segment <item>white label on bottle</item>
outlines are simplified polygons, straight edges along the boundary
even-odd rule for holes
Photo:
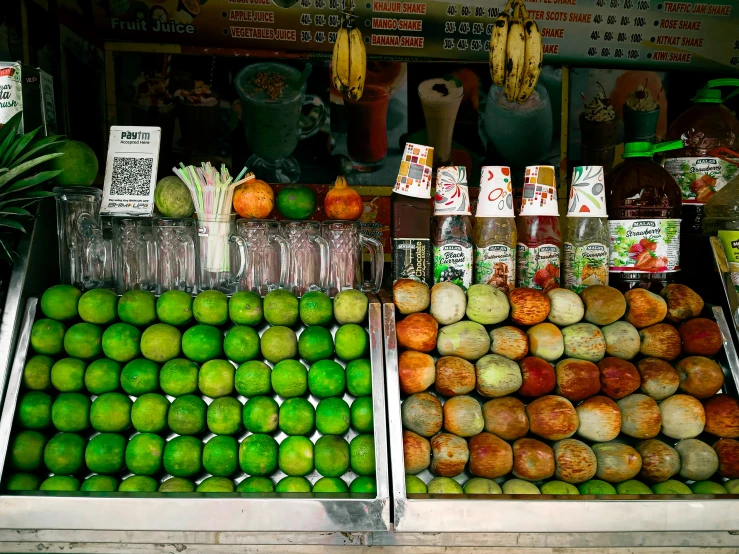
[[[714,156],[699,157],[669,158],[665,160],[665,168],[680,186],[684,203],[692,203],[705,204],[711,196],[718,191],[738,173],[739,167]]]
[[[475,247],[475,271],[474,282],[477,284],[489,284],[507,292],[515,286],[515,275],[516,271],[515,258],[516,253],[514,248],[501,244],[494,244],[482,247]]]
[[[433,247],[434,284],[444,281],[450,281],[460,286],[466,290],[471,285],[472,277],[472,247],[455,244],[441,244],[443,245]]]
[[[558,287],[560,280],[560,246],[552,244],[545,244],[531,248],[522,243],[517,243],[517,286],[532,288],[539,290],[549,290],[555,283]]]
[[[680,219],[640,219],[636,220],[608,220],[610,239],[610,271],[619,272],[652,273],[673,272],[679,270],[680,229]]]
[[[564,259],[563,270],[565,287],[579,293],[588,286],[600,284],[607,285],[608,281],[609,248],[607,244],[597,243],[591,243],[577,247],[567,241],[564,245]]]

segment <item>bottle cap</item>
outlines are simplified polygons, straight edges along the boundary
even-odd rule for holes
[[[480,189],[475,217],[514,217],[511,173],[510,167],[504,166],[485,166],[481,168]]]
[[[407,196],[426,199],[431,198],[432,170],[433,160],[433,147],[410,143],[406,143],[399,170],[393,192]]]
[[[556,188],[555,169],[553,166],[527,166],[525,172],[524,187],[520,215],[523,216],[559,216]]]
[[[436,192],[434,202],[434,215],[471,215],[471,211],[467,183],[467,174],[465,166],[449,166],[439,168],[437,174],[437,181]]]
[[[622,155],[623,158],[642,157],[653,157],[655,153],[683,148],[683,144],[682,140],[677,140],[655,144],[649,142],[629,142],[624,144],[624,151]]]
[[[697,92],[695,97],[690,100],[696,103],[722,103],[739,93],[739,79],[731,78],[725,78],[708,81],[704,87]],[[721,87],[724,86],[734,87],[736,89],[731,92],[724,98],[722,98],[722,94],[720,90],[716,90],[716,87]]]
[[[579,166],[574,168],[572,178],[567,213],[567,217],[607,217],[605,201],[604,178],[604,171],[602,166]]]

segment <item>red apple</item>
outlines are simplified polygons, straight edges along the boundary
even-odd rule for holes
[[[636,365],[641,377],[641,391],[658,401],[660,401],[674,394],[677,390],[679,386],[679,378],[674,368],[667,362],[658,358],[644,358],[638,361]]]
[[[679,472],[681,464],[680,457],[677,451],[672,447],[664,442],[657,439],[649,439],[642,442],[638,445],[637,450],[642,458],[642,462],[641,477],[648,481],[657,483],[666,481]]]
[[[555,478],[570,483],[581,483],[590,479],[595,475],[597,468],[597,464],[595,455],[590,447],[583,442],[570,438],[556,442],[553,447],[556,466]]]
[[[546,444],[538,440],[530,438],[523,438],[516,441],[513,446],[513,475],[518,478],[529,481],[537,481],[549,478],[554,474],[555,469],[554,454],[552,448]]]
[[[720,330],[716,322],[706,318],[694,318],[683,323],[678,330],[682,340],[683,354],[687,354],[707,356],[714,356],[722,349],[723,342]]]
[[[416,474],[426,469],[430,465],[431,447],[429,441],[425,438],[411,431],[403,430],[403,442],[405,469],[405,474]]]
[[[631,363],[625,360],[615,357],[606,357],[597,363],[600,372],[601,392],[610,398],[617,400],[625,397],[637,390],[641,384],[641,378],[635,366]]]
[[[548,395],[536,399],[526,406],[526,411],[529,421],[531,432],[547,440],[560,440],[572,436],[578,428],[578,416],[571,402],[565,398],[558,396]]]
[[[510,396],[491,399],[482,406],[483,417],[484,419],[485,431],[492,433],[506,440],[515,440],[524,436],[529,432],[529,423],[524,404],[517,398]]]
[[[462,438],[452,434],[446,433],[439,433],[431,439],[431,447],[433,455],[431,465],[431,471],[439,476],[446,477],[454,477],[462,473],[469,459],[469,452],[467,442]]]
[[[399,346],[413,350],[424,352],[432,352],[436,347],[438,331],[438,322],[430,315],[426,313],[414,313],[407,316],[396,325],[396,329],[397,339]]]
[[[436,370],[433,357],[427,354],[410,350],[402,351],[398,359],[398,364],[399,378],[401,391],[407,394],[413,394],[424,391],[433,384],[436,378]]]
[[[598,367],[592,362],[584,360],[571,358],[567,358],[558,362],[555,368],[557,383],[557,393],[573,402],[579,401],[595,395],[600,391],[600,373]]]
[[[719,464],[718,473],[723,477],[730,479],[734,479],[739,478],[739,441],[732,439],[721,439],[713,445],[719,459]]]
[[[455,396],[469,393],[474,390],[476,381],[475,374],[475,367],[468,361],[455,356],[445,356],[438,359],[436,363],[436,388],[439,393],[445,396]]]
[[[519,388],[518,393],[527,397],[538,397],[551,393],[556,384],[556,380],[554,367],[548,362],[539,357],[529,356],[519,362],[523,380],[523,385]]]
[[[495,435],[490,433],[483,432],[470,439],[469,444],[470,459],[469,460],[469,472],[476,476],[489,479],[493,479],[504,476],[510,472],[513,466],[513,454],[511,446],[506,442]]]
[[[722,438],[739,438],[739,400],[733,398],[725,394],[721,394],[713,397],[704,402],[704,406],[706,422],[704,430],[707,432]]]
[[[724,376],[721,368],[717,363],[710,359],[703,356],[689,356],[679,361],[675,366],[677,372],[680,379],[680,390],[699,399],[705,399],[711,397],[719,391],[724,383]]]

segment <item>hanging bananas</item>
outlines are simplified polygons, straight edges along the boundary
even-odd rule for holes
[[[523,24],[525,40],[524,68],[521,82],[516,100],[519,103],[523,103],[530,97],[534,90],[539,79],[542,67],[543,57],[542,39],[541,34],[535,21],[529,17],[528,11],[522,3],[520,6],[523,17]]]
[[[490,43],[489,58],[491,77],[494,85],[499,86],[503,85],[505,78],[506,48],[507,44],[508,30],[510,19],[509,11],[511,0],[509,2],[494,23]]]
[[[351,16],[347,14],[337,34],[337,38],[333,48],[332,57],[332,78],[334,87],[340,92],[352,100],[358,100],[362,97],[366,76],[366,50],[361,32],[357,26],[349,28]]]

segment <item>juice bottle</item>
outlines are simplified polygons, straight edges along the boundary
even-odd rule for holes
[[[680,188],[669,172],[651,159],[655,153],[682,148],[682,141],[673,141],[654,145],[648,142],[625,143],[622,161],[606,176],[607,206],[609,217],[610,247],[610,285],[624,290],[639,286],[657,292],[675,277],[679,267],[681,193]]]
[[[434,205],[434,215],[432,221],[432,241],[434,260],[434,284],[444,281],[451,281],[466,290],[472,283],[472,263],[473,253],[471,211],[467,186],[466,170],[464,166],[439,167]]]
[[[608,285],[609,243],[609,234],[605,200],[604,179],[604,170],[602,166],[574,167],[567,213],[568,220],[565,238],[563,271],[565,287],[579,293],[587,286],[601,284]]]
[[[486,166],[482,167],[480,189],[473,231],[474,255],[474,283],[490,284],[507,293],[515,286],[516,262],[516,230],[513,205],[511,176],[510,167]]]
[[[559,286],[560,280],[561,250],[561,236],[559,224],[554,166],[528,166],[525,171],[524,188],[520,214],[517,221],[517,263],[518,267],[516,285],[520,287],[527,287],[546,291]]]

